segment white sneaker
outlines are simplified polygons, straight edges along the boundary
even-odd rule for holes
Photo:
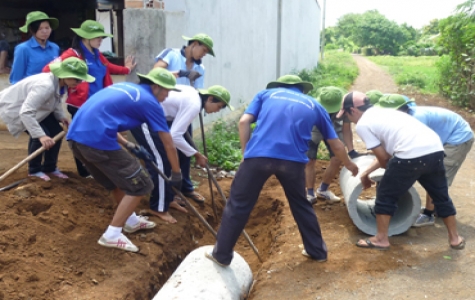
[[[143,230],[155,228],[155,226],[157,226],[158,225],[153,222],[148,220],[148,217],[140,216],[136,216],[140,219],[139,220],[134,226],[132,226],[125,224],[124,229],[125,232],[129,233],[133,233],[140,230]]]
[[[317,192],[317,198],[325,200],[329,203],[336,203],[340,202],[341,198],[333,194],[330,190],[325,191],[321,191],[318,187],[316,194]]]
[[[430,216],[430,217],[424,214],[419,214],[418,218],[412,226],[415,227],[420,227],[434,225],[435,221],[435,217],[434,216]]]
[[[103,234],[99,240],[98,239],[98,244],[102,246],[112,248],[116,248],[122,250],[133,252],[138,252],[139,248],[132,243],[128,238],[121,233],[121,235],[116,239],[106,239]]]
[[[301,254],[306,257],[314,260],[318,262],[325,262],[328,260],[326,259],[315,259],[308,254],[305,249],[303,250],[302,250]]]
[[[307,194],[307,200],[312,204],[314,204],[316,201],[316,197],[312,196]]]

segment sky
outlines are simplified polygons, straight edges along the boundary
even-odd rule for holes
[[[399,24],[406,23],[417,29],[429,24],[432,19],[441,19],[452,15],[456,6],[467,0],[326,0],[326,6],[325,27],[335,26],[339,18],[348,13],[355,13],[359,14],[367,11],[376,9],[388,19]],[[324,0],[318,0],[323,14],[323,6]]]

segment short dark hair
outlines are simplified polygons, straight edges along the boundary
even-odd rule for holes
[[[207,101],[208,97],[212,97],[211,103],[217,103],[222,102],[224,104],[223,108],[224,108],[228,105],[225,102],[216,97],[212,95],[204,94],[199,94],[202,103],[202,107],[204,107],[205,102]]]
[[[150,85],[156,84],[155,83],[148,79],[147,78],[139,77],[139,84],[143,84]]]

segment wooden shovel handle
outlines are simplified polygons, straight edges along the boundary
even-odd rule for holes
[[[25,164],[33,159],[45,151],[46,149],[42,146],[34,152],[28,156],[12,168],[6,172],[0,177],[0,181],[4,180],[7,177],[13,173]],[[53,139],[55,143],[64,137],[66,133],[65,131],[62,131],[56,135]]]

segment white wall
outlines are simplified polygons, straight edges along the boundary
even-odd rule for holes
[[[205,87],[217,84],[225,86],[231,93],[233,107],[240,107],[248,103],[258,91],[264,89],[267,83],[294,70],[316,67],[319,55],[321,9],[316,0],[223,0],[176,0],[172,6],[172,0],[164,0],[165,8],[163,12],[166,17],[165,24],[153,21],[150,16],[146,16],[148,26],[135,24],[139,15],[135,12],[132,18],[127,17],[129,9],[124,11],[125,43],[126,51],[136,49],[144,55],[140,60],[156,55],[164,48],[163,39],[159,41],[153,38],[146,39],[147,35],[158,37],[156,31],[163,31],[166,47],[180,47],[187,43],[180,36],[185,35],[190,36],[202,32],[213,37],[215,57],[208,55],[202,60],[206,68]],[[204,117],[207,124],[229,113],[227,109],[222,112]],[[281,3],[281,26],[278,26],[279,14],[279,3]],[[137,43],[136,35],[142,37],[145,44]],[[280,35],[281,47],[278,52],[279,29],[281,29]],[[144,53],[144,49],[153,49],[151,54]],[[134,47],[126,43],[134,39]],[[132,33],[136,38],[126,37]],[[152,61],[142,67],[153,65]],[[137,30],[143,31],[137,34]]]

